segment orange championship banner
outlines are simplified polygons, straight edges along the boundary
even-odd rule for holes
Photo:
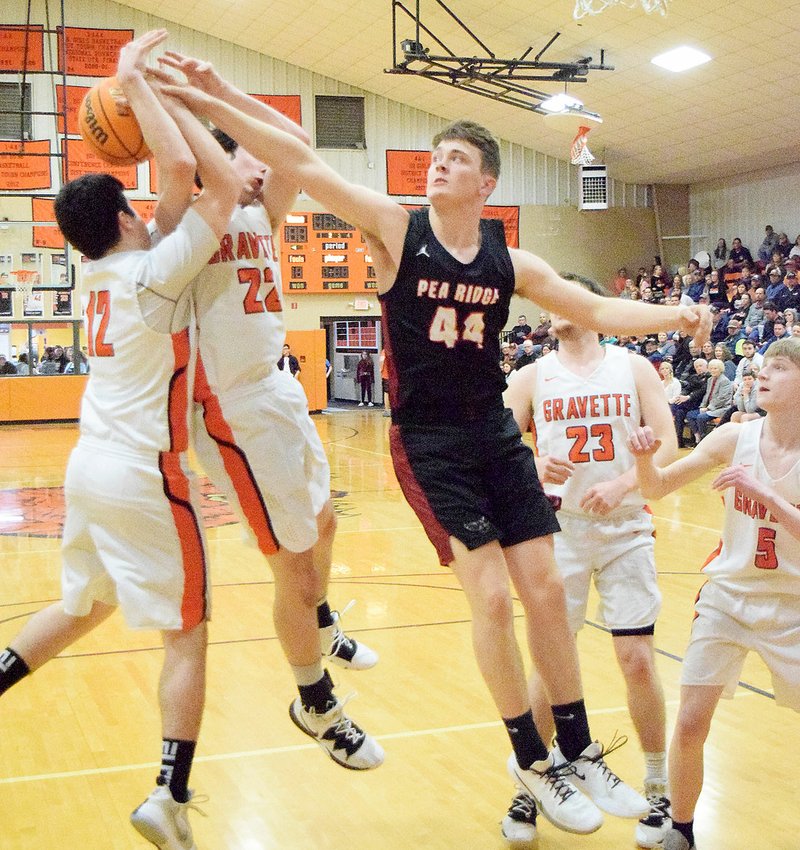
[[[80,135],[78,124],[78,109],[90,87],[66,85],[66,106],[65,102],[64,93],[65,86],[56,84],[57,109],[60,113],[66,111],[66,134],[71,135]],[[58,115],[58,131],[60,135],[64,135],[64,123],[62,115]]]
[[[0,190],[15,191],[37,189],[47,189],[51,188],[50,157],[50,142],[46,140],[21,142],[15,141],[0,141]]]
[[[67,157],[64,163],[64,177],[65,181],[74,179],[82,175],[92,173],[108,173],[121,181],[125,189],[134,190],[138,188],[137,165],[117,165],[109,163],[97,156],[83,140],[71,139],[68,145]]]
[[[502,221],[504,226],[506,241],[509,248],[519,248],[519,206],[495,206],[485,205],[481,214],[482,218],[498,219]],[[422,205],[401,204],[404,208],[409,210],[421,208]]]
[[[149,222],[153,217],[157,201],[153,200],[129,200],[130,205],[139,215],[145,222]]]
[[[44,70],[43,52],[43,26],[39,25],[24,26],[2,24],[0,28],[0,73]]]
[[[422,150],[386,150],[387,194],[392,195],[417,196],[422,197],[426,196],[427,174],[431,158],[431,152]]]
[[[308,212],[291,212],[280,229],[280,249],[282,276],[282,292],[294,295],[300,293],[328,294],[338,292],[374,293],[378,291],[374,267],[365,242],[359,230],[330,213]]]
[[[65,37],[65,51],[67,59],[66,73],[79,76],[109,77],[115,74],[120,49],[134,38],[133,29],[110,29],[66,27],[64,31]],[[64,71],[61,51],[59,51],[59,70]]]
[[[302,126],[301,115],[301,97],[298,95],[276,95],[250,94],[251,97],[270,106],[297,124]]]
[[[65,248],[64,238],[57,226],[33,226],[32,244],[34,247],[55,248]],[[32,219],[36,222],[55,222],[54,199],[46,197],[36,198],[35,196],[32,200]]]

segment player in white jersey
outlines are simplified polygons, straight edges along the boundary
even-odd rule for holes
[[[276,367],[285,341],[277,233],[296,198],[298,186],[265,166],[223,133],[215,131],[217,140],[230,155],[243,184],[239,201],[217,251],[197,278],[192,290],[199,345],[195,384],[195,445],[199,460],[210,478],[223,490],[254,543],[268,559],[275,577],[274,616],[276,631],[301,693],[289,708],[292,720],[303,732],[316,739],[335,762],[356,770],[376,767],[384,760],[381,747],[342,713],[342,703],[333,695],[331,677],[323,670],[321,654],[343,667],[363,670],[377,663],[377,654],[341,632],[338,613],[330,610],[327,595],[336,520],[330,497],[330,471],[321,441],[309,415],[303,385]],[[308,136],[297,124],[223,80],[210,64],[169,51],[161,60],[162,65],[182,71],[191,82],[259,119],[279,127],[308,143]]]
[[[79,442],[70,457],[65,483],[66,515],[63,539],[63,601],[36,613],[0,657],[0,694],[107,618],[118,605],[131,628],[161,629],[165,651],[159,691],[162,720],[162,766],[155,790],[130,817],[138,832],[162,850],[195,848],[186,816],[191,796],[187,784],[203,711],[208,608],[205,545],[185,456],[188,445],[190,391],[187,374],[190,358],[188,316],[177,308],[180,296],[216,249],[239,192],[235,172],[203,127],[179,102],[157,97],[145,80],[145,66],[150,50],[166,38],[166,30],[148,33],[121,50],[117,78],[161,170],[199,169],[208,189],[167,238],[153,248],[147,227],[127,202],[120,182],[108,174],[88,174],[63,186],[55,201],[56,220],[67,239],[91,261],[84,272],[83,295],[91,370],[82,404]]]
[[[725,515],[720,547],[710,556],[703,573],[709,577],[698,597],[690,641],[683,664],[680,705],[669,756],[673,827],[662,844],[666,850],[690,850],[695,847],[694,816],[703,781],[703,748],[720,696],[732,696],[748,651],[757,652],[771,672],[776,703],[800,712],[800,435],[797,426],[797,400],[800,396],[800,339],[790,338],[772,344],[759,374],[758,403],[767,417],[744,423],[729,423],[713,431],[691,454],[666,467],[658,468],[652,459],[659,443],[648,427],[635,430],[630,437],[630,448],[637,457],[637,472],[643,493],[657,499],[721,465],[726,467],[711,484],[724,495]]]
[[[629,709],[646,760],[645,792],[652,810],[637,824],[636,841],[643,847],[655,847],[670,826],[666,785],[665,699],[655,665],[653,634],[662,599],[656,581],[652,518],[637,487],[634,460],[627,448],[628,433],[642,422],[651,426],[662,442],[658,460],[669,463],[677,451],[673,422],[656,372],[647,360],[615,346],[600,346],[598,334],[553,314],[552,325],[559,342],[558,350],[513,374],[504,398],[522,432],[533,430],[537,470],[547,495],[560,498],[560,533],[554,535],[555,559],[565,584],[568,620],[575,633],[583,627],[592,580],[600,597],[599,619],[611,630],[616,656],[626,682]],[[531,840],[531,818],[525,816],[531,801],[516,797],[502,826],[507,839]],[[541,680],[534,672],[529,683],[536,722],[546,740],[554,733],[553,719]],[[572,275],[562,275],[603,296],[604,290],[592,281]]]

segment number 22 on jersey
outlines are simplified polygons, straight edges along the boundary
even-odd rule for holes
[[[263,268],[263,282],[268,288],[264,297],[260,297],[261,293],[262,275],[258,268],[249,267],[238,269],[238,277],[239,283],[249,286],[243,300],[244,313],[249,314],[267,312],[282,312],[282,306],[279,294],[274,283],[274,278],[272,269],[268,267]]]

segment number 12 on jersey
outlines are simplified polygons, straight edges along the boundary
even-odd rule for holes
[[[429,331],[429,339],[433,342],[443,342],[447,348],[454,348],[459,341],[468,341],[476,344],[478,348],[483,348],[484,336],[484,316],[482,311],[471,312],[465,319],[463,328],[459,330],[457,313],[456,308],[439,306],[434,315]]]

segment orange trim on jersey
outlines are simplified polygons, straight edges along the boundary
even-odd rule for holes
[[[219,399],[210,387],[201,357],[198,352],[195,377],[194,400],[202,406],[205,427],[209,436],[216,444],[225,469],[229,477],[245,518],[257,541],[260,551],[266,556],[274,555],[280,548],[261,492],[245,453],[236,443],[233,433],[223,414]]]
[[[721,538],[716,548],[710,553],[704,562],[701,566],[701,570],[711,563],[721,552],[723,542]]]
[[[171,452],[184,452],[188,450],[189,441],[188,428],[188,395],[187,374],[190,352],[189,330],[187,328],[182,331],[171,335],[174,357],[174,371],[169,386],[167,408]]]
[[[643,504],[643,510],[652,517],[654,517],[654,513],[649,504]],[[657,532],[655,526],[653,526],[652,537],[655,539],[657,536]]]
[[[191,501],[189,480],[181,465],[179,454],[163,452],[159,456],[159,466],[162,476],[164,493],[169,501],[182,553],[182,562],[184,577],[183,595],[181,604],[182,630],[188,631],[203,621],[207,613],[207,569],[205,552],[200,524]]]

